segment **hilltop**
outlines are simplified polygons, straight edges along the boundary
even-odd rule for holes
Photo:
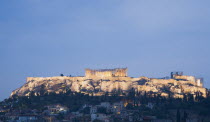
[[[170,78],[153,78],[143,77],[135,78],[127,76],[127,69],[121,69],[117,69],[99,70],[89,70],[91,69],[86,70],[86,75],[83,77],[69,77],[65,76],[49,77],[28,77],[26,83],[21,87],[17,89],[12,92],[11,96],[15,95],[22,96],[28,96],[33,91],[35,95],[39,94],[43,91],[47,93],[53,92],[58,94],[59,93],[65,93],[65,91],[70,89],[71,91],[94,95],[99,96],[106,94],[110,94],[117,93],[120,95],[126,94],[130,89],[134,89],[135,91],[139,91],[143,93],[146,92],[151,92],[155,94],[159,94],[162,96],[172,96],[178,98],[182,98],[184,94],[193,94],[194,96],[198,93],[204,97],[206,97],[206,88],[203,87],[202,79],[196,78],[193,76],[184,76],[182,72],[172,72]]]
[[[6,99],[0,103],[0,120],[4,121],[9,120],[22,120],[24,115],[24,121],[33,119],[39,121],[75,121],[98,121],[103,122],[105,121],[114,122],[123,121],[121,122],[134,121],[166,121],[170,122],[175,121],[201,121],[208,122],[210,113],[209,107],[210,95],[210,91],[203,87],[203,79],[185,75],[181,72],[172,72],[170,77],[158,78],[153,78],[143,77],[135,78],[127,76],[127,68],[118,69],[104,69],[96,70],[86,69],[86,73],[84,77],[70,77],[62,75],[55,77],[28,77],[25,84],[21,87],[13,91],[10,98]]]

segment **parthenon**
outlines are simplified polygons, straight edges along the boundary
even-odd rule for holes
[[[88,77],[127,77],[127,68],[117,68],[113,69],[96,69],[98,70],[90,69],[86,69],[85,72],[85,76]]]

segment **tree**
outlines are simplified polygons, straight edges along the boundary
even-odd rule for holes
[[[31,91],[29,95],[32,99],[35,95],[35,92],[33,91]]]
[[[59,120],[63,120],[64,119],[64,115],[61,113],[60,112],[56,118]]]
[[[136,98],[135,97],[135,89],[133,88],[131,88],[128,93],[128,97],[130,97],[132,99]]]
[[[89,82],[90,84],[93,88],[93,92],[95,92],[96,85],[94,81],[92,80]]]
[[[66,89],[66,93],[64,94],[68,95],[71,95],[72,93],[71,89],[67,88],[69,89]]]
[[[98,107],[97,111],[98,113],[102,113],[106,114],[106,108],[104,107]]]
[[[183,122],[186,122],[188,117],[188,115],[185,110],[184,113]]]
[[[130,103],[128,103],[126,107],[126,109],[130,110],[133,109],[133,105]]]
[[[44,95],[46,92],[45,88],[47,87],[43,84],[42,83],[40,90],[40,96],[44,96]]]
[[[177,121],[175,122],[180,122],[180,112],[178,108],[177,113]]]
[[[15,100],[19,99],[18,98],[18,96],[19,95],[15,94],[14,95],[13,94],[11,98]]]
[[[59,75],[63,77],[65,75],[61,74]]]
[[[90,114],[90,107],[85,107],[81,112],[85,114]]]

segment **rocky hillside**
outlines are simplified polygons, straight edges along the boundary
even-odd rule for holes
[[[21,87],[13,91],[11,95],[26,96],[30,94],[30,92],[41,93],[39,92],[43,89],[49,93],[52,92],[59,93],[63,92],[67,89],[71,89],[71,91],[89,93],[93,93],[96,95],[101,95],[106,92],[121,91],[126,93],[126,92],[132,88],[139,91],[151,91],[156,93],[160,93],[163,96],[167,96],[169,93],[173,93],[175,97],[182,97],[183,92],[184,93],[188,93],[195,94],[195,92],[201,92],[204,97],[206,94],[206,89],[201,86],[198,86],[196,82],[195,81],[175,79],[153,79],[145,77],[136,78],[126,77],[113,77],[101,79],[89,79],[85,77],[69,77],[63,76],[65,77],[55,77],[37,78],[31,77],[27,78],[27,82]]]

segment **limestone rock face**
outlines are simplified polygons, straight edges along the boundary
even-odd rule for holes
[[[94,78],[90,79],[86,77],[70,77],[62,76],[64,77],[59,76],[61,77],[31,77],[27,78],[27,82],[21,87],[15,90],[11,93],[11,97],[13,95],[24,96],[28,96],[32,91],[36,93],[40,93],[40,90],[43,89],[49,93],[52,92],[58,93],[63,92],[67,89],[70,89],[71,91],[87,93],[102,93],[111,92],[115,91],[120,90],[123,92],[127,92],[129,90],[133,88],[136,90],[141,91],[147,91],[147,92],[151,91],[155,93],[160,93],[161,95],[165,95],[169,94],[169,92],[173,93],[175,97],[179,97],[184,93],[188,93],[195,94],[195,92],[201,92],[204,97],[205,97],[206,93],[206,89],[202,86],[197,84],[195,80],[191,80],[190,78],[186,80],[168,79],[155,79],[144,77],[137,78],[125,77],[110,77],[101,79],[99,78]]]

